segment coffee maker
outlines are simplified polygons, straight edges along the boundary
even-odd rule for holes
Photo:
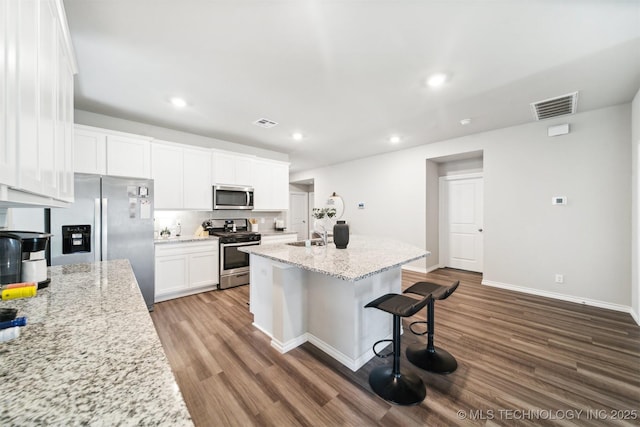
[[[0,285],[16,283],[21,281],[22,249],[22,241],[20,237],[14,234],[1,232],[0,235]]]
[[[51,280],[47,275],[47,263],[45,257],[45,251],[47,248],[51,234],[38,232],[20,231],[7,231],[5,232],[0,232],[0,237],[10,235],[17,236],[21,241],[19,280],[15,280],[15,282],[36,282],[39,289],[47,287]],[[11,257],[16,256],[15,251]]]

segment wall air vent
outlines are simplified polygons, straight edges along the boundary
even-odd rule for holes
[[[265,118],[261,118],[252,123],[254,124],[261,127],[266,128],[271,128],[277,125],[278,123],[274,121]]]
[[[537,121],[569,114],[575,114],[577,107],[578,91],[565,95],[536,102],[530,104],[535,118]]]

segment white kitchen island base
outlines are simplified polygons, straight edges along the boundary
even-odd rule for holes
[[[392,337],[392,318],[389,314],[376,310],[363,308],[367,303],[384,294],[401,292],[401,266],[394,267],[354,282],[349,282],[329,275],[307,270],[260,256],[251,253],[250,311],[254,314],[254,325],[272,338],[271,345],[283,354],[308,341],[355,372],[374,356],[372,346],[378,340]]]
[[[424,249],[388,238],[352,235],[347,249],[337,249],[334,244],[306,247],[288,244],[244,246],[238,250],[250,254],[250,310],[254,317],[254,325],[272,338],[272,346],[284,353],[308,341],[355,372],[374,356],[372,345],[379,340],[392,338],[392,316],[379,310],[365,309],[365,305],[384,294],[401,292],[401,265],[426,257],[429,253]]]

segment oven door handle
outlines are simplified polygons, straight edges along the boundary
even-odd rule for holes
[[[254,241],[250,242],[246,242],[230,243],[220,243],[221,247],[234,247],[243,246],[258,245],[261,243],[258,241]]]

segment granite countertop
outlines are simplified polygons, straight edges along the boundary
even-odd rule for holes
[[[154,242],[155,244],[176,243],[195,242],[212,240],[210,241],[217,241],[219,237],[215,236],[196,236],[190,235],[192,236],[188,236],[182,235],[184,236],[155,239]]]
[[[104,262],[50,267],[51,282],[48,288],[38,290],[37,297],[0,302],[0,307],[18,308],[18,316],[27,316],[27,324],[18,338],[0,344],[0,426],[46,425],[154,425],[189,426],[193,425],[128,261],[117,260]]]
[[[279,231],[274,229],[264,230],[260,230],[259,228],[258,232],[262,235],[272,236],[275,235],[286,235],[297,234],[297,232],[295,231],[287,231],[289,230]]]
[[[298,247],[285,244],[279,244],[260,246],[248,246],[239,248],[240,251],[260,256],[311,271],[329,275],[347,281],[354,282],[390,269],[427,256],[429,252],[421,248],[388,238],[375,237],[358,235],[351,235],[347,249],[336,249],[335,244],[330,243],[326,246]]]

